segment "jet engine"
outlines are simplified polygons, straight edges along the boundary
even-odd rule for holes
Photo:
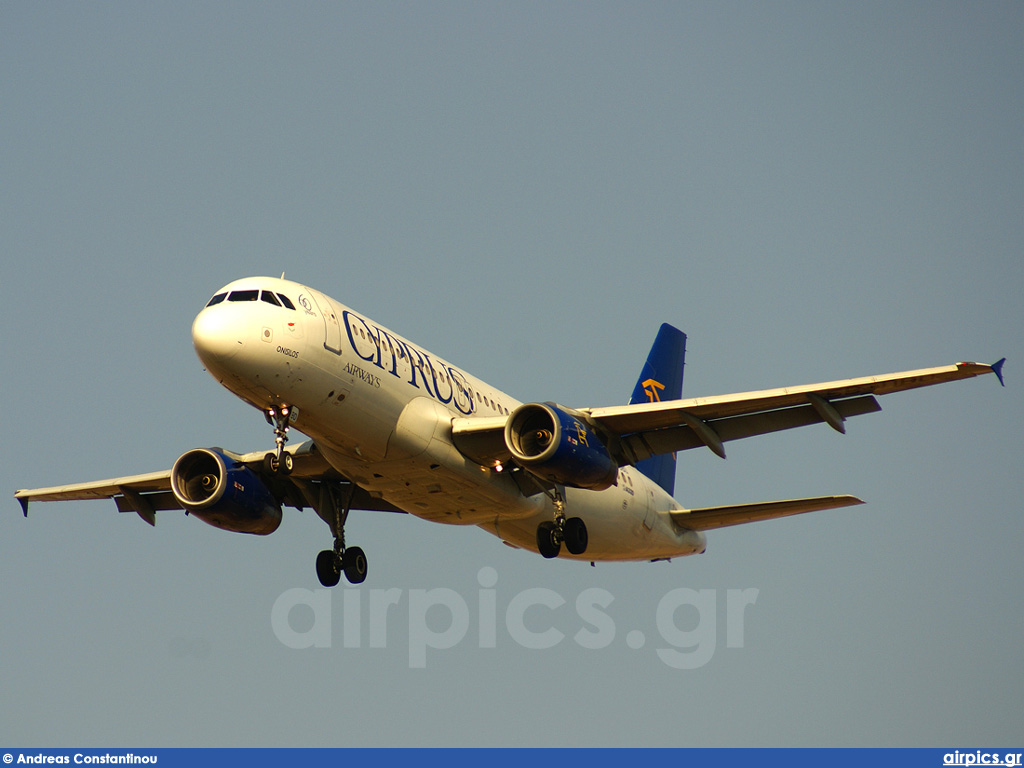
[[[505,442],[514,459],[528,471],[546,480],[568,486],[593,490],[602,490],[616,483],[619,465],[612,459],[600,438],[582,421],[556,403],[528,403],[517,408],[508,419],[505,429]]]
[[[183,454],[175,463],[171,472],[171,488],[175,497],[190,514],[217,528],[234,532],[264,535],[274,532],[282,520],[281,506],[256,473],[220,451],[212,449],[194,449]]]

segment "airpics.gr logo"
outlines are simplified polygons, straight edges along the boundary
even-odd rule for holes
[[[498,590],[498,570],[488,566],[479,569],[477,594],[464,595],[450,588],[343,590],[293,588],[283,592],[272,605],[270,623],[274,635],[286,647],[297,650],[334,648],[336,601],[340,602],[341,646],[350,653],[359,649],[384,649],[397,645],[407,647],[409,668],[426,668],[429,655],[475,642],[479,650],[520,648],[539,651],[570,643],[587,650],[601,650],[622,642],[634,652],[653,645],[656,657],[675,670],[693,670],[707,665],[720,647],[732,649],[744,648],[747,610],[757,602],[759,589],[710,589],[674,588],[662,596],[653,610],[653,635],[650,616],[639,616],[634,601],[622,601],[612,608],[615,598],[606,588],[588,587],[569,600],[548,587],[525,588],[512,594]],[[307,615],[298,628],[292,626],[292,613],[296,610]],[[626,631],[626,621],[635,623]]]
[[[660,402],[660,391],[665,389],[665,385],[658,382],[652,378],[642,382],[642,386],[646,395],[647,395],[649,402]]]

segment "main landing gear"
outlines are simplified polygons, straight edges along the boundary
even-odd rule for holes
[[[366,556],[360,547],[345,547],[344,527],[350,508],[355,486],[350,486],[345,499],[339,499],[336,486],[325,483],[321,486],[321,509],[317,511],[326,519],[324,512],[328,510],[333,511],[333,520],[330,524],[335,536],[334,549],[321,551],[316,558],[316,570],[319,581],[325,587],[332,587],[338,585],[342,573],[351,584],[359,584],[365,581],[368,569]]]
[[[336,586],[340,581],[340,577],[343,572],[348,581],[353,584],[360,584],[365,580],[367,573],[367,558],[360,547],[350,547],[339,553],[336,546],[336,550],[324,550],[319,553],[316,559],[316,568],[318,579],[323,586],[328,588]]]
[[[269,474],[279,474],[288,475],[293,471],[294,460],[291,454],[285,452],[284,446],[287,441],[287,436],[292,410],[289,406],[283,406],[279,408],[268,408],[263,412],[268,423],[274,426],[276,449],[274,453],[267,453],[264,458],[264,470]]]
[[[565,518],[565,503],[560,494],[556,492],[554,499],[556,513],[554,521],[545,521],[539,524],[537,531],[537,545],[539,553],[544,557],[550,559],[558,556],[563,542],[570,554],[579,555],[586,551],[588,543],[588,533],[584,522],[580,517]]]

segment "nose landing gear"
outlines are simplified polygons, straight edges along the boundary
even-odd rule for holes
[[[285,452],[284,447],[288,439],[287,434],[289,430],[290,421],[297,412],[289,406],[283,406],[279,408],[269,408],[264,411],[265,418],[274,428],[276,448],[275,453],[267,453],[264,458],[264,468],[267,473],[288,475],[293,471],[294,462],[292,455]]]

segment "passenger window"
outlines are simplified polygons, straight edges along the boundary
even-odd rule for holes
[[[261,301],[280,307],[281,305],[277,298],[276,298],[274,294],[268,291],[262,291],[261,296]]]
[[[257,301],[259,297],[259,290],[244,290],[242,291],[235,291],[231,292],[228,298],[228,302],[244,302]]]
[[[208,307],[213,306],[220,303],[224,301],[227,296],[227,293],[220,293],[211,298],[211,299],[206,306]]]
[[[295,310],[295,307],[288,297],[282,294],[278,293],[277,296],[282,302],[283,306],[291,310]]]

